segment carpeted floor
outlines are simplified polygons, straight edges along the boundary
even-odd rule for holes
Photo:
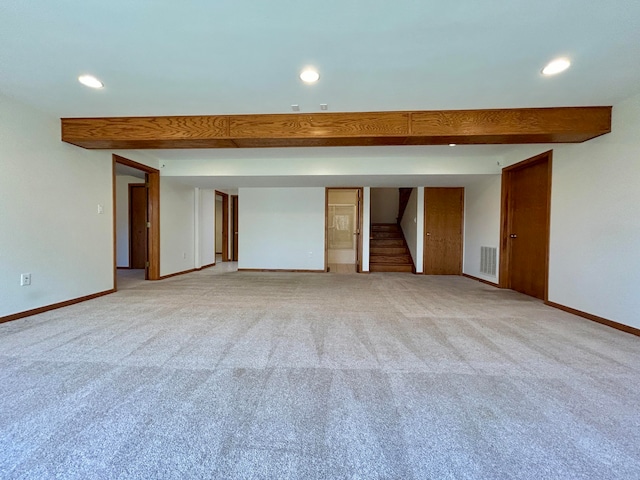
[[[158,282],[145,282],[124,276],[118,293],[0,326],[0,478],[5,479],[539,479],[640,479],[640,339],[556,310],[515,292],[502,291],[462,277],[433,277],[404,274],[343,275],[233,272],[218,267]]]

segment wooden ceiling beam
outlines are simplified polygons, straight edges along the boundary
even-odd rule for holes
[[[610,132],[612,106],[473,110],[415,111],[344,113],[278,114],[195,116],[73,118],[61,119],[62,141],[89,149],[161,149],[184,148],[245,148],[278,147],[411,145],[484,144],[567,143],[582,142]]]

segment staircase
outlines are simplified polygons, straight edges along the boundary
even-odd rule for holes
[[[370,255],[370,272],[413,272],[413,264],[410,252],[406,244],[403,233],[399,226],[395,224],[371,224]]]

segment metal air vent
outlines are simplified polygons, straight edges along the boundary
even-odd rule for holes
[[[496,277],[497,261],[497,247],[491,247],[481,246],[480,267],[480,272],[484,274]]]

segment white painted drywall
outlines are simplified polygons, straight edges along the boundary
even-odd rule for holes
[[[399,205],[399,188],[371,188],[371,223],[383,223],[396,224]]]
[[[496,163],[499,158],[494,147],[486,146],[488,156],[465,156],[465,148],[456,148],[433,146],[390,146],[379,148],[371,147],[291,148],[195,150],[188,157],[174,160],[168,159],[161,161],[166,165],[162,170],[164,175],[173,176],[254,177],[303,176],[318,177],[322,182],[322,177],[347,175],[370,176],[379,177],[388,187],[395,176],[404,176],[409,180],[413,177],[421,175],[498,174],[501,168]],[[397,187],[413,185],[401,182]],[[369,186],[378,184],[366,182]]]
[[[324,270],[325,226],[325,188],[240,188],[239,193],[239,269],[275,269]]]
[[[370,200],[371,192],[371,187],[363,187],[363,201],[362,210],[363,214],[362,225],[362,272],[369,272],[370,268],[370,212],[371,204]]]
[[[417,271],[418,264],[416,263],[417,259],[417,247],[418,237],[421,236],[422,232],[418,233],[418,219],[417,215],[418,199],[418,188],[413,188],[406,207],[401,224],[401,227],[415,266]]]
[[[465,186],[464,242],[463,272],[470,275],[495,283],[499,281],[499,268],[496,268],[496,276],[488,275],[480,272],[480,254],[482,246],[497,247],[497,266],[499,264],[500,220],[501,196],[501,175],[481,177],[476,181]]]
[[[60,120],[0,94],[0,316],[5,316],[113,289],[113,250],[112,165],[110,152],[85,150],[60,141]],[[32,286],[20,286],[21,273],[31,273]],[[98,205],[102,205],[104,213],[98,214]]]
[[[424,252],[425,230],[424,219],[425,221],[425,201],[424,199],[425,187],[418,187],[417,190],[417,234],[418,234],[416,246],[416,256],[415,261],[416,273],[423,273],[424,269]]]
[[[160,226],[161,230],[160,239],[160,272],[162,276],[185,271],[195,268],[195,211],[194,188],[182,184],[175,180],[160,176]]]
[[[640,94],[613,107],[612,133],[581,144],[569,145],[520,147],[504,158],[506,166],[553,148],[549,290],[550,301],[640,329],[640,213]]]
[[[129,249],[130,245],[129,238],[129,191],[128,184],[144,183],[144,180],[136,177],[125,175],[118,175],[116,178],[116,206],[115,210],[116,220],[116,265],[119,267],[130,267]]]
[[[223,237],[222,239],[223,228],[223,204],[222,197],[216,196],[215,207],[215,251],[218,253],[222,253]]]
[[[219,202],[215,202],[215,191],[212,189],[199,189],[199,210],[200,218],[198,223],[199,227],[200,266],[207,266],[215,263],[215,243],[216,239],[215,234],[216,214],[214,205]]]

